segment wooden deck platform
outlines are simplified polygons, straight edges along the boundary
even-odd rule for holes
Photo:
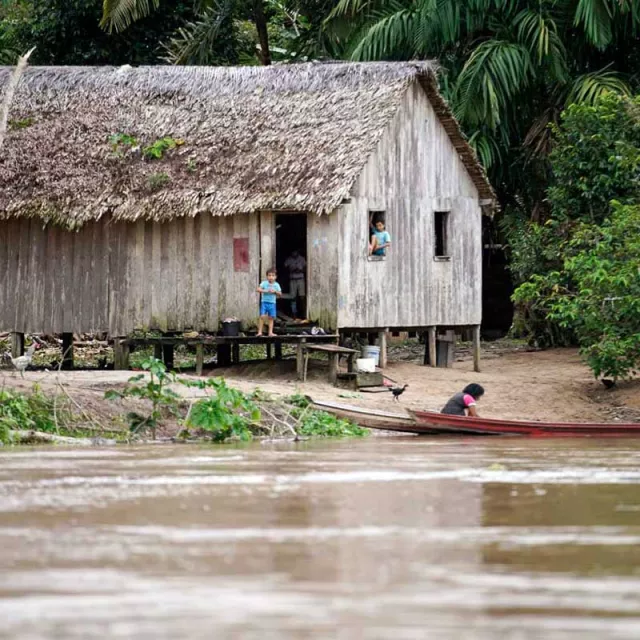
[[[196,352],[196,375],[202,375],[204,363],[204,346],[216,346],[218,354],[218,366],[227,366],[240,362],[240,345],[265,345],[266,357],[271,358],[271,348],[274,348],[276,360],[282,358],[282,344],[294,344],[298,346],[297,353],[297,367],[298,377],[302,379],[304,363],[304,351],[301,345],[314,345],[337,346],[339,336],[335,334],[314,335],[310,334],[283,334],[272,337],[266,336],[206,336],[190,338],[178,335],[173,336],[151,337],[119,338],[114,339],[114,369],[128,369],[131,350],[139,346],[153,346],[156,358],[163,360],[169,369],[173,368],[173,352],[176,345],[184,345],[194,347]]]

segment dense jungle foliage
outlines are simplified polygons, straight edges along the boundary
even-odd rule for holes
[[[638,71],[640,60],[640,0],[298,0],[4,0],[0,6],[0,56],[6,64],[34,45],[33,64],[249,64],[330,59],[365,60],[437,59],[441,67],[440,84],[498,192],[501,208],[494,231],[507,246],[515,285],[524,285],[517,291],[518,323],[540,345],[580,342],[586,350],[584,328],[546,293],[555,287],[569,296],[587,286],[576,272],[586,236],[610,243],[622,227],[633,225],[637,183],[636,153],[638,146],[637,101],[615,100],[640,92]],[[592,363],[595,373],[615,370]],[[606,307],[615,317],[621,302]],[[550,274],[562,274],[563,283],[552,281]],[[621,204],[612,208],[611,199]]]

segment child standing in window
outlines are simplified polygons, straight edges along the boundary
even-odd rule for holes
[[[369,255],[380,256],[385,256],[387,248],[390,246],[391,242],[390,234],[385,229],[385,223],[381,220],[375,221],[375,223],[373,232],[370,239],[369,251]]]
[[[275,268],[267,269],[266,280],[262,281],[256,291],[261,294],[260,315],[258,326],[258,336],[262,335],[263,326],[266,319],[268,326],[268,336],[272,337],[276,335],[273,332],[274,321],[277,315],[276,306],[276,300],[281,294],[281,287],[276,281],[277,274]]]

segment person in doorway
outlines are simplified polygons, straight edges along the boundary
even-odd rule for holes
[[[266,321],[268,326],[268,336],[272,337],[275,336],[273,329],[274,325],[274,321],[277,315],[276,304],[277,297],[281,296],[281,287],[276,281],[277,274],[275,268],[267,269],[266,276],[266,280],[262,281],[256,291],[261,294],[260,311],[260,316],[258,326],[258,336],[262,335],[264,322]]]
[[[451,415],[466,416],[474,417],[478,416],[476,406],[477,402],[484,394],[484,389],[480,384],[473,383],[466,386],[463,391],[455,394],[451,397],[440,413]]]
[[[298,319],[298,298],[300,298],[301,306],[304,309],[304,298],[306,297],[305,280],[305,276],[306,260],[296,248],[286,260],[284,264],[289,273],[290,282],[289,291],[291,298],[291,311],[294,319]]]
[[[375,222],[373,233],[370,238],[369,255],[380,256],[385,256],[387,249],[391,244],[391,238],[389,233],[385,229],[385,224],[381,219]]]

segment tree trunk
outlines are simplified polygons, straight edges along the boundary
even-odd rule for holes
[[[257,30],[260,47],[260,61],[262,65],[267,66],[271,64],[271,57],[269,44],[266,18],[264,12],[263,0],[254,0],[254,17],[255,25]]]

